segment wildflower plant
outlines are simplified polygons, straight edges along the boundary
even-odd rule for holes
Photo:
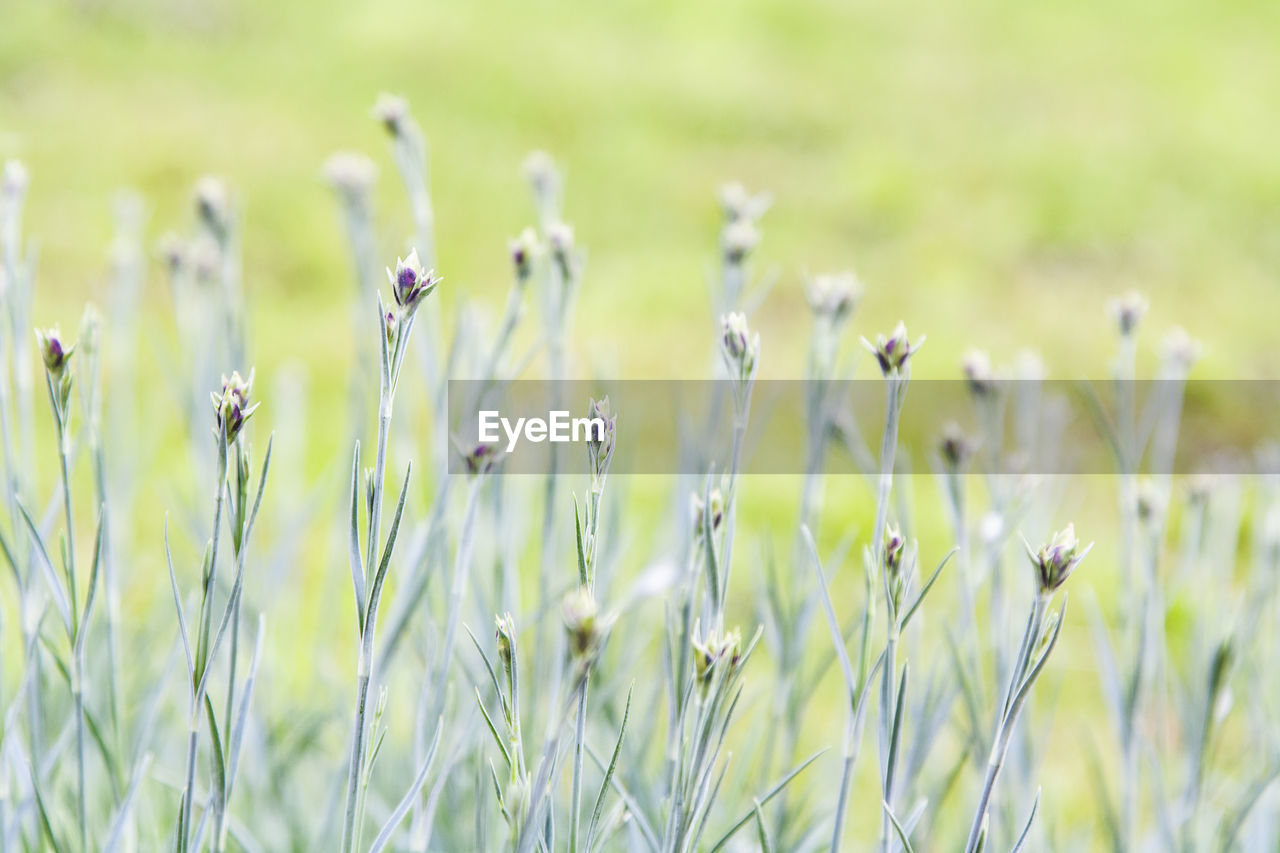
[[[1116,530],[1095,533],[1118,571],[1087,610],[1109,729],[1091,725],[1064,763],[1039,724],[1053,693],[1036,686],[1061,656],[1067,592],[1103,573],[1077,571],[1091,551],[1068,525],[1012,562],[1019,529],[1048,529],[1063,495],[1018,460],[1062,457],[1065,431],[1043,368],[968,351],[954,376],[965,406],[953,422],[922,420],[945,516],[914,500],[912,420],[905,401],[922,342],[902,325],[865,343],[873,359],[854,364],[856,311],[881,295],[848,272],[801,278],[808,334],[795,506],[770,485],[762,515],[746,449],[769,331],[757,329],[763,281],[752,278],[769,200],[734,183],[722,189],[705,353],[718,380],[706,426],[688,425],[672,501],[656,510],[624,478],[637,455],[626,396],[580,398],[594,430],[579,448],[586,470],[571,496],[563,448],[540,477],[522,478],[497,446],[449,436],[443,405],[447,378],[479,374],[477,399],[527,373],[547,378],[557,406],[587,344],[571,323],[587,256],[564,208],[564,171],[546,154],[526,161],[533,226],[490,245],[510,280],[490,325],[467,293],[457,324],[440,322],[426,139],[403,99],[383,97],[375,108],[408,198],[400,258],[378,279],[385,241],[373,216],[373,163],[358,153],[332,157],[322,170],[340,205],[356,268],[360,360],[347,390],[353,434],[349,489],[335,530],[324,500],[302,498],[304,448],[255,444],[267,417],[280,435],[302,430],[304,395],[264,394],[247,367],[238,197],[221,178],[196,184],[192,225],[154,251],[174,297],[174,369],[165,371],[190,448],[196,496],[164,494],[168,476],[148,476],[146,449],[171,428],[133,375],[153,317],[141,311],[143,206],[122,203],[103,311],[86,310],[75,344],[55,326],[30,335],[35,263],[20,228],[29,175],[12,163],[0,173],[0,552],[13,580],[0,593],[0,849],[243,851],[335,846],[344,853],[443,850],[691,853],[696,850],[1022,850],[1103,845],[1112,851],[1274,850],[1280,842],[1274,784],[1280,774],[1277,696],[1267,685],[1279,629],[1280,486],[1273,480],[1175,479],[1188,378],[1201,349],[1183,332],[1159,345],[1156,388],[1145,402],[1134,391],[1149,319],[1145,298],[1124,296],[1105,322],[1118,343],[1111,386],[1083,396],[1117,471]],[[291,648],[273,648],[264,626],[285,600],[305,602],[300,621],[326,619],[321,586],[299,600],[289,584],[321,576],[327,556],[350,576],[354,608],[354,695],[329,704]],[[177,629],[170,671],[146,607],[147,518],[135,518],[133,492],[154,487],[175,505],[163,539]],[[886,406],[867,443],[845,381],[868,367]],[[525,354],[516,350],[528,304],[542,308]],[[1095,779],[1081,794],[1069,788],[1077,752]],[[826,480],[838,454],[865,476]],[[411,481],[408,459],[430,446],[431,462]],[[356,438],[376,412],[372,453]],[[1097,821],[1078,821],[1074,813],[1093,796]],[[189,536],[204,546],[190,559],[179,547]],[[866,488],[866,511],[847,493]]]

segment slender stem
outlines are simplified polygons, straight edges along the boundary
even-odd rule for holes
[[[373,670],[373,647],[376,628],[376,601],[370,600],[367,604],[365,621],[361,628],[355,720],[350,756],[341,850],[346,853],[354,849],[361,782],[364,769],[364,742],[367,724],[368,694]],[[372,483],[373,495],[370,508],[365,576],[367,583],[372,584],[377,563],[387,443],[392,409],[392,391],[388,365],[384,362],[382,370],[376,457]]]
[[[372,644],[362,643],[360,656],[355,715],[356,721],[352,739],[350,755],[350,764],[341,850],[346,853],[353,849],[360,778],[363,772],[364,744],[370,675],[367,670],[371,663],[371,650],[366,652],[367,646]]]
[[[200,621],[200,631],[197,652],[201,659],[209,654],[213,606],[212,597],[216,587],[217,563],[228,461],[225,436],[220,436],[215,493],[215,504],[209,563],[203,580]],[[204,689],[200,684],[202,674],[212,662],[207,660],[197,660],[197,672],[193,674],[188,752],[185,784],[180,817],[180,849],[185,852],[189,849],[194,796],[194,786],[200,718]]]
[[[965,848],[966,853],[975,853],[978,839],[989,810],[995,784],[1001,771],[1021,707],[1026,694],[1019,685],[1025,675],[1034,651],[1049,601],[1049,595],[1037,594],[1021,645],[1018,661],[1013,670],[1005,703],[996,725],[982,790],[977,808]]]
[[[584,678],[583,688],[579,693],[575,733],[575,747],[571,783],[570,827],[569,844],[569,853],[577,853],[579,846],[581,799],[583,758],[585,733],[588,680]]]

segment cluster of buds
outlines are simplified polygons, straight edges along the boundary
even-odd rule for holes
[[[323,171],[324,178],[331,187],[348,205],[363,206],[367,204],[369,194],[376,182],[378,171],[374,162],[363,154],[351,152],[335,152],[324,162]]]
[[[411,316],[426,297],[436,289],[442,279],[432,270],[424,270],[419,259],[416,248],[405,259],[397,259],[395,271],[387,269],[387,276],[392,288],[393,297],[404,318]]]
[[[710,518],[706,518],[707,502],[702,497],[695,493],[691,499],[694,530],[700,533],[709,520],[712,531],[718,529],[723,519],[724,509],[723,497],[720,489],[716,488],[711,490],[709,497],[710,509]]]
[[[852,314],[863,291],[862,285],[853,272],[846,272],[818,275],[809,280],[806,290],[806,298],[815,316],[828,322],[833,329],[842,326]]]
[[[575,659],[588,662],[592,661],[598,651],[607,627],[607,619],[601,614],[599,606],[594,596],[586,586],[580,586],[566,595],[562,602],[562,615],[568,636],[571,651]]]
[[[996,377],[989,358],[985,352],[974,349],[966,353],[962,361],[962,371],[971,394],[976,398],[983,399],[990,397],[996,389]]]
[[[600,400],[590,399],[588,417],[593,424],[597,421],[603,423],[603,434],[592,427],[588,429],[587,451],[593,488],[598,491],[602,486],[608,471],[615,448],[617,415],[612,411],[608,395]]]
[[[380,122],[391,136],[398,137],[404,134],[408,127],[409,118],[408,101],[402,97],[386,93],[382,93],[377,96],[372,112],[374,118]]]
[[[758,334],[753,335],[748,327],[745,315],[735,312],[721,317],[722,333],[722,353],[731,375],[741,381],[747,381],[753,377],[760,346],[760,339]]]
[[[221,178],[214,176],[205,176],[198,180],[194,189],[194,197],[197,213],[201,221],[212,235],[220,242],[224,242],[231,229],[232,208],[230,192],[225,182]]]
[[[736,627],[723,633],[712,630],[699,640],[700,630],[696,629],[691,640],[696,675],[699,685],[705,691],[722,671],[732,672],[741,662],[741,633]]]
[[[1069,525],[1054,535],[1049,542],[1036,551],[1024,542],[1033,566],[1036,571],[1038,589],[1041,595],[1051,594],[1060,587],[1092,548],[1092,544],[1081,549],[1079,541],[1075,535],[1073,525]]]
[[[950,421],[944,428],[939,442],[938,451],[949,473],[957,473],[963,470],[973,452],[970,442],[958,425]]]
[[[525,227],[518,236],[509,241],[509,252],[518,283],[522,285],[528,281],[532,273],[534,261],[539,251],[539,244],[536,232],[532,227]]]
[[[237,370],[229,378],[223,375],[221,393],[211,393],[211,399],[215,413],[215,431],[227,445],[234,443],[242,430],[244,425],[257,409],[261,403],[251,403],[251,397],[254,374],[251,369],[248,379],[243,378]]]
[[[1109,310],[1116,322],[1122,337],[1128,337],[1133,334],[1141,320],[1147,312],[1149,306],[1146,297],[1135,291],[1131,291],[1110,303]]]
[[[899,322],[888,338],[878,334],[874,346],[864,338],[862,343],[875,357],[885,377],[898,376],[908,367],[909,360],[925,342],[925,336],[921,336],[915,343],[910,342],[904,323]]]

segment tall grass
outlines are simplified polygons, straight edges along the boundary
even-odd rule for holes
[[[223,179],[199,180],[191,216],[155,252],[169,286],[171,317],[141,311],[143,211],[137,199],[121,202],[107,312],[87,309],[76,344],[51,325],[32,335],[31,301],[39,277],[21,219],[30,179],[18,163],[5,164],[0,212],[0,421],[4,466],[0,550],[11,575],[0,596],[0,850],[507,850],[511,851],[962,850],[1271,851],[1280,843],[1280,726],[1269,678],[1280,633],[1280,492],[1272,481],[1198,480],[1189,493],[1172,473],[1184,391],[1198,348],[1181,333],[1159,355],[1162,396],[1147,410],[1135,395],[1146,301],[1129,295],[1116,302],[1115,398],[1091,400],[1114,456],[1115,524],[1091,517],[1096,555],[1065,521],[1072,485],[1018,473],[1010,460],[1050,452],[1063,427],[1034,366],[1002,371],[977,350],[960,367],[978,430],[937,424],[936,504],[917,494],[930,481],[899,439],[914,369],[931,357],[903,326],[851,347],[858,303],[887,296],[844,272],[805,282],[812,317],[800,471],[789,481],[748,474],[757,377],[783,363],[752,314],[784,302],[755,267],[770,200],[734,184],[724,187],[706,347],[717,386],[707,422],[687,424],[684,474],[661,511],[644,505],[613,465],[633,414],[606,399],[556,400],[607,425],[582,448],[553,448],[545,477],[509,477],[502,455],[448,423],[448,380],[581,377],[591,336],[572,323],[578,292],[596,287],[565,211],[564,172],[544,153],[526,161],[533,224],[510,241],[511,289],[492,323],[472,303],[449,320],[441,310],[427,139],[402,99],[382,97],[373,112],[387,132],[410,216],[395,252],[375,225],[376,171],[363,155],[336,154],[324,167],[351,252],[354,351],[343,399],[308,399],[309,414],[345,423],[351,451],[309,484],[271,471],[273,418],[282,448],[307,438],[274,394],[255,387],[236,197]],[[860,376],[884,383],[880,433],[865,441],[832,380]],[[334,643],[268,631],[350,587],[354,619],[324,626]],[[146,482],[142,434],[181,435],[189,471]],[[158,366],[132,343],[165,323],[174,349]],[[166,519],[138,518],[142,487],[174,501]],[[170,406],[141,401],[138,376],[166,385]],[[825,473],[834,454],[848,454],[861,474],[835,481]],[[150,554],[166,560],[169,588],[140,572]],[[753,501],[765,494],[789,509],[763,517]],[[1066,612],[1067,582],[1086,606]],[[165,608],[139,605],[158,586]]]

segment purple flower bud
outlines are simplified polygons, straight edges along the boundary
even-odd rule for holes
[[[721,634],[713,630],[708,632],[704,637],[699,638],[700,629],[696,629],[691,640],[697,678],[700,684],[704,689],[709,686],[714,677],[727,667],[731,669],[740,664],[741,633],[736,627]]]
[[[863,343],[866,348],[875,355],[883,374],[887,376],[900,374],[910,358],[924,343],[926,337],[922,336],[913,344],[909,341],[905,325],[900,321],[888,338],[878,334],[876,344],[872,344],[864,338]]]
[[[398,259],[395,271],[386,270],[396,304],[407,313],[412,313],[426,296],[430,294],[438,285],[441,279],[432,271],[425,271],[422,267],[415,248],[405,259]]]
[[[884,563],[886,571],[892,576],[896,576],[900,570],[905,546],[905,539],[896,527],[888,525],[885,532],[884,549]]]
[[[1062,585],[1091,549],[1090,545],[1081,550],[1072,525],[1058,532],[1037,552],[1026,545],[1027,552],[1036,571],[1038,588],[1041,594],[1050,594]]]
[[[529,227],[525,227],[519,236],[510,240],[509,245],[510,256],[518,279],[522,282],[528,278],[532,271],[533,260],[538,250],[538,239],[535,231]]]
[[[477,443],[469,450],[462,451],[462,458],[468,474],[472,476],[476,476],[487,473],[491,470],[497,461],[499,451],[497,445],[492,443]]]
[[[75,349],[74,345],[68,346],[64,345],[57,325],[44,330],[37,329],[35,333],[46,369],[55,379],[62,376],[67,364]]]
[[[742,313],[733,312],[722,317],[722,352],[735,378],[744,379],[750,376],[754,368],[759,348],[759,336],[753,336]]]
[[[224,375],[220,394],[211,394],[215,415],[216,430],[227,444],[233,443],[239,435],[245,424],[261,403],[251,403],[251,397],[254,375],[252,371],[246,380],[236,370],[229,378]]]

